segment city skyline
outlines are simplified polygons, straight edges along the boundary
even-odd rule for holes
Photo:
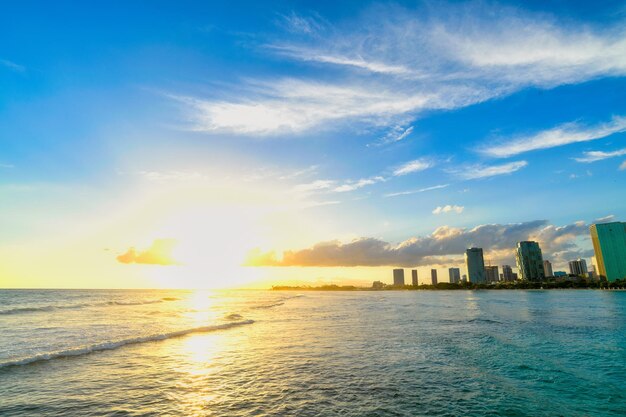
[[[613,4],[542,2],[443,3],[400,1],[393,3],[350,1],[339,4],[299,2],[199,3],[190,8],[166,3],[146,14],[142,4],[87,5],[61,1],[49,4],[26,1],[7,4],[0,20],[0,37],[11,40],[0,51],[0,287],[125,288],[265,288],[276,283],[370,283],[393,266],[425,265],[419,276],[428,277],[428,269],[463,266],[463,250],[473,246],[483,248],[486,265],[516,265],[509,248],[519,241],[537,241],[556,270],[568,271],[568,261],[593,256],[589,225],[626,218],[626,100],[626,34],[623,7]]]

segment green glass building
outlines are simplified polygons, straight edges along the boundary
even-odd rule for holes
[[[520,279],[530,281],[542,281],[545,277],[542,253],[538,243],[534,241],[521,241],[523,242],[518,242],[516,250],[516,261]]]
[[[470,282],[475,283],[486,283],[484,261],[482,248],[471,248],[466,250],[465,257],[466,264],[468,272],[468,277]]]
[[[613,222],[609,223],[594,224],[590,226],[590,232],[593,244],[599,276],[609,281],[609,282],[626,278],[626,222]]]

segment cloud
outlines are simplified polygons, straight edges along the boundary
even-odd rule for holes
[[[626,170],[626,161],[624,161],[620,164],[619,169],[620,170]]]
[[[602,223],[611,222],[615,221],[615,216],[611,214],[594,220],[593,223]]]
[[[614,157],[626,155],[626,148],[610,152],[598,151],[592,151],[584,152],[585,157],[574,158],[577,162],[588,163],[594,162]]]
[[[442,185],[437,185],[419,189],[385,194],[384,197],[393,197],[418,193],[420,193],[433,190],[445,188],[449,186],[449,184],[440,184]]]
[[[14,168],[14,165],[10,164],[2,163],[0,163],[0,168],[11,169],[9,168]]]
[[[207,176],[198,172],[192,171],[181,171],[173,170],[171,171],[139,171],[139,175],[148,180],[153,181],[187,181],[207,179]]]
[[[401,166],[393,171],[393,176],[401,176],[416,172],[425,170],[434,166],[434,163],[431,161],[423,158],[421,159],[417,159],[406,163]]]
[[[398,125],[393,127],[392,127],[390,131],[382,138],[378,141],[367,145],[368,147],[373,146],[380,146],[401,141],[405,139],[410,136],[414,129],[413,125],[406,128],[402,126]]]
[[[402,65],[391,65],[383,62],[371,61],[366,60],[359,56],[352,57],[339,55],[334,55],[323,52],[305,48],[301,48],[290,46],[268,45],[267,47],[277,53],[284,56],[304,61],[310,61],[325,64],[330,64],[353,67],[376,73],[398,75],[402,75],[415,74],[412,70]]]
[[[432,212],[433,214],[438,215],[440,214],[454,212],[458,214],[462,213],[464,211],[464,207],[463,206],[451,205],[447,205],[443,206],[439,206],[435,208]]]
[[[582,21],[561,20],[546,13],[536,13],[493,3],[471,2],[466,4],[422,5],[413,10],[395,6],[373,6],[359,17],[333,26],[314,18],[291,14],[282,17],[283,26],[289,33],[276,40],[267,39],[261,50],[280,58],[318,66],[322,70],[306,78],[273,77],[262,79],[247,79],[235,89],[220,90],[207,97],[178,96],[193,130],[206,132],[224,132],[245,135],[272,135],[297,133],[319,128],[332,129],[338,124],[356,121],[367,127],[405,125],[425,111],[460,108],[510,94],[528,87],[552,88],[559,85],[577,83],[601,77],[626,75],[626,29],[623,21],[600,25]],[[563,142],[580,127],[567,125],[538,140]],[[528,144],[520,143],[521,150],[496,147],[492,152],[499,156],[525,151]],[[530,149],[541,149],[544,145],[531,143]],[[588,135],[595,136],[592,128]]]
[[[142,251],[138,251],[133,247],[129,248],[127,252],[116,257],[119,263],[130,264],[134,263],[139,264],[168,265],[176,265],[177,263],[172,257],[171,252],[178,242],[174,239],[155,239],[149,249]]]
[[[26,71],[25,67],[14,62],[4,59],[0,59],[0,65],[1,65],[13,71],[22,73]]]
[[[384,182],[386,179],[381,176],[376,176],[369,178],[362,179],[355,181],[349,181],[344,184],[333,189],[334,192],[347,192],[355,190],[366,186],[375,184],[380,182]]]
[[[456,257],[464,253],[467,247],[480,247],[508,262],[512,261],[514,248],[517,242],[532,239],[539,241],[546,257],[561,262],[565,261],[563,256],[586,253],[584,249],[579,248],[576,243],[577,238],[588,235],[588,225],[582,222],[564,226],[549,225],[544,219],[526,222],[509,224],[492,224],[480,225],[473,228],[458,228],[447,226],[442,226],[434,230],[429,236],[413,237],[397,244],[390,243],[377,238],[363,237],[344,243],[337,240],[321,242],[307,249],[284,251],[280,259],[274,251],[264,252],[257,248],[249,252],[246,262],[248,266],[322,266],[326,267],[341,266],[345,267],[362,266],[399,266],[408,267],[429,264],[435,259],[445,257]]]
[[[318,15],[314,16],[303,16],[292,11],[290,14],[282,15],[278,23],[279,25],[288,31],[293,33],[310,35],[315,34],[324,28],[325,24],[321,18]]]
[[[336,181],[332,180],[317,180],[310,182],[297,185],[294,187],[294,191],[301,193],[308,193],[316,191],[325,190],[330,188],[335,185]]]
[[[448,171],[465,180],[486,178],[494,176],[510,174],[528,165],[526,161],[522,160],[499,165],[486,166],[478,164],[469,166],[456,170]]]
[[[508,157],[530,151],[555,147],[569,144],[594,140],[606,137],[616,133],[626,132],[626,117],[620,116],[614,116],[611,121],[591,126],[584,126],[575,122],[571,122],[560,125],[554,128],[543,131],[530,136],[520,137],[507,141],[485,146],[479,149],[479,151],[490,156],[497,157]]]

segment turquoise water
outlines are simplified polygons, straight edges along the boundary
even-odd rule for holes
[[[0,415],[97,415],[334,416],[433,416],[626,416],[626,292],[589,290],[555,291],[495,291],[293,292],[246,291],[218,292],[152,291],[0,291]]]

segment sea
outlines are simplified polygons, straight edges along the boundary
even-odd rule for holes
[[[352,292],[132,290],[0,290],[0,416],[626,416],[626,292],[601,290],[357,291]]]

